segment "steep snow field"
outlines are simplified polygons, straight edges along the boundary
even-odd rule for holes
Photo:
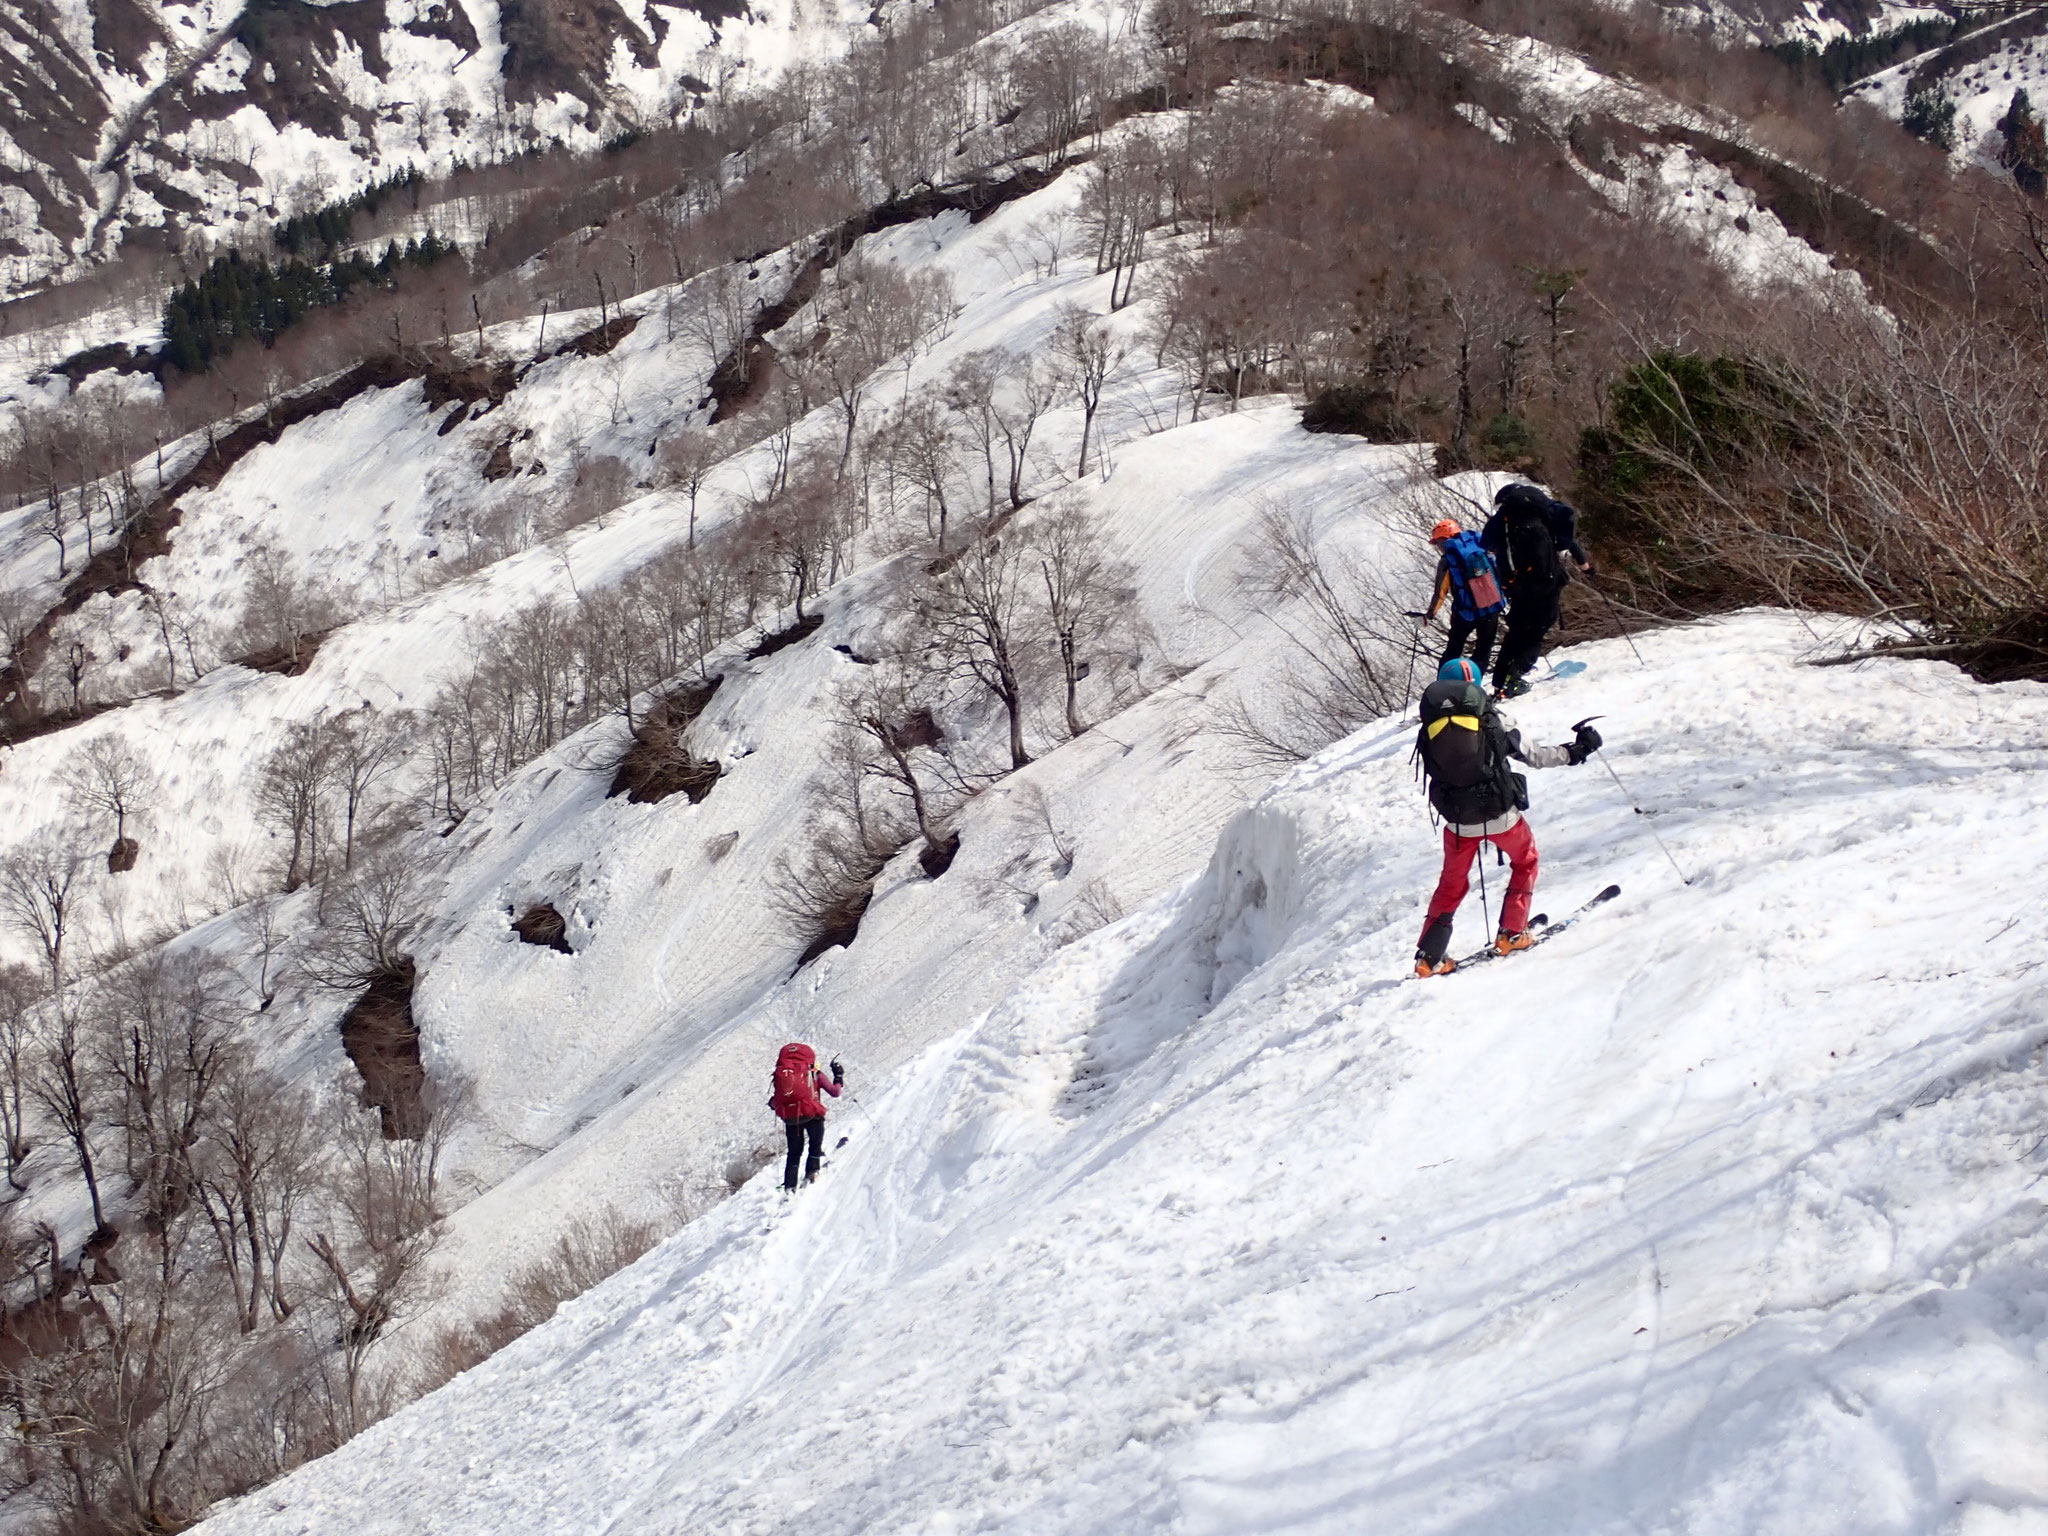
[[[771,1174],[501,1354],[328,1458],[216,1515],[208,1532],[1252,1532],[2032,1532],[2048,1529],[2048,1289],[2042,1281],[2043,938],[2031,885],[2048,849],[2047,688],[1978,686],[1934,663],[1803,664],[1849,636],[1757,614],[1577,652],[1589,669],[1522,700],[1520,724],[1549,741],[1596,712],[1644,820],[1596,764],[1531,776],[1545,869],[1538,904],[1557,914],[1614,880],[1624,897],[1536,953],[1435,982],[1403,979],[1437,857],[1402,719],[1374,723],[1286,777],[1224,828],[1205,871],[1127,919],[1061,950],[978,1018],[834,1111],[833,1138],[849,1136],[819,1187],[783,1205]],[[1654,825],[1693,880],[1684,887],[1649,835]],[[1483,936],[1474,894],[1457,948]]]

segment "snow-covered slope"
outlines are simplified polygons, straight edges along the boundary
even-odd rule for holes
[[[2048,5],[2018,8],[2009,16],[1991,21],[1947,46],[1908,60],[1856,84],[1851,94],[1897,119],[1904,114],[1909,93],[1938,92],[1954,104],[1954,155],[1994,169],[2005,140],[1997,125],[2005,116],[2017,91],[2026,91],[2038,114],[2048,97]]]
[[[565,742],[485,798],[446,841],[416,950],[423,1045],[437,1080],[468,1084],[470,1123],[453,1156],[460,1187],[482,1193],[454,1214],[444,1259],[456,1308],[480,1305],[564,1222],[596,1202],[645,1213],[753,1149],[760,1053],[794,1031],[824,1034],[868,1070],[887,1067],[952,1033],[1066,939],[1183,881],[1259,782],[1216,728],[1232,700],[1270,694],[1298,660],[1287,635],[1237,587],[1269,506],[1308,515],[1331,542],[1403,577],[1403,591],[1426,581],[1427,550],[1417,535],[1438,514],[1408,504],[1422,462],[1413,451],[1303,432],[1284,398],[1253,401],[1238,415],[1190,423],[1178,380],[1141,340],[1150,306],[1144,296],[1112,321],[1134,345],[1094,426],[1098,460],[1074,479],[1081,412],[1064,403],[1039,425],[1027,481],[1040,498],[1026,518],[1082,510],[1135,572],[1142,631],[1129,669],[1105,668],[1084,687],[1083,713],[1100,728],[1065,746],[1057,712],[1033,713],[1028,734],[1039,762],[962,811],[962,852],[944,881],[917,879],[908,855],[885,877],[854,948],[788,985],[804,939],[768,908],[776,864],[807,842],[834,694],[862,669],[836,647],[872,654],[882,597],[897,575],[880,529],[851,550],[856,573],[828,598],[824,628],[808,642],[753,662],[742,637],[712,667],[727,676],[711,710],[692,728],[692,746],[725,776],[703,806],[604,799],[615,720]],[[687,510],[680,494],[641,494],[597,520],[545,539],[578,455],[649,473],[652,450],[685,423],[698,421],[713,358],[668,307],[687,313],[692,289],[657,290],[630,302],[638,326],[609,353],[524,365],[503,403],[427,407],[420,382],[372,390],[252,451],[211,488],[189,492],[169,550],[138,573],[198,636],[175,666],[179,691],[16,745],[0,778],[0,853],[62,814],[61,784],[84,739],[113,732],[157,768],[166,787],[132,873],[106,883],[110,909],[129,933],[183,929],[266,888],[279,842],[257,823],[256,770],[293,728],[367,705],[421,710],[454,684],[507,614],[539,601],[569,608],[686,540]],[[1011,357],[1042,351],[1064,305],[1106,310],[1108,278],[1091,261],[1046,262],[1034,244],[1072,223],[1085,171],[972,220],[963,212],[903,224],[869,237],[850,255],[945,279],[957,312],[870,390],[866,425],[985,348]],[[325,640],[300,677],[219,667],[192,683],[192,651],[240,655],[229,639],[250,587],[260,545],[296,578],[324,584],[351,619]],[[74,641],[93,661],[82,686],[89,701],[161,689],[170,674],[157,616],[139,591],[98,597],[62,620],[42,682],[54,691]],[[291,991],[266,1017],[280,1054],[322,1075],[346,1073],[334,1025],[346,999]],[[56,546],[36,531],[31,508],[0,521],[0,584],[50,600],[58,590]],[[736,454],[699,496],[701,532],[710,536],[774,479],[767,443]],[[516,943],[508,919],[528,903],[553,902],[570,922],[573,957]],[[1761,277],[1787,250],[1820,259],[1780,230],[1720,255]],[[802,252],[780,252],[748,269],[750,302],[778,299]],[[493,328],[492,355],[524,362],[537,351],[539,317]],[[238,962],[250,941],[229,917],[195,937]],[[837,444],[840,427],[828,406],[797,427],[797,442]],[[595,312],[552,317],[559,339],[597,325]],[[1133,119],[1115,132],[1173,132],[1175,114]],[[1048,820],[1077,851],[1056,876]],[[948,723],[970,741],[993,723],[968,711]],[[1160,234],[1154,260],[1168,258],[1199,237]],[[484,479],[484,466],[501,449],[516,473]],[[424,742],[397,785],[427,772]],[[310,923],[310,908],[285,913],[287,931]]]
[[[2044,980],[2031,873],[2048,853],[2047,689],[1979,687],[1933,663],[1803,666],[1822,641],[1807,624],[1762,613],[1575,652],[1588,671],[1538,688],[1519,718],[1541,740],[1596,712],[1641,816],[1598,765],[1534,776],[1545,906],[1557,913],[1612,879],[1624,897],[1535,954],[1438,982],[1403,979],[1436,853],[1399,719],[1373,724],[1285,778],[1223,831],[1204,874],[1126,920],[1064,949],[979,1018],[834,1115],[848,1142],[817,1189],[784,1206],[769,1176],[500,1355],[326,1459],[216,1515],[208,1532],[968,1531],[2023,1532],[2048,1519],[2040,1171]],[[1649,835],[1655,827],[1693,881],[1684,887]]]
[[[689,0],[675,5],[633,0],[206,0],[198,5],[149,0],[0,0],[0,272],[0,299],[83,274],[129,239],[170,251],[244,241],[279,222],[415,172],[430,178],[558,148],[584,151],[770,90],[788,69],[834,61],[898,7],[838,0],[812,5],[795,0]],[[439,233],[468,246],[486,231],[451,207],[434,221]],[[981,15],[991,30],[1030,13],[1031,5],[991,5]],[[1100,22],[1093,3],[1066,9]]]

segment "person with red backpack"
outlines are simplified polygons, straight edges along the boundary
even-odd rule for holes
[[[839,1097],[844,1085],[844,1069],[836,1059],[830,1063],[831,1076],[816,1068],[816,1054],[809,1045],[789,1042],[780,1051],[773,1075],[769,1107],[785,1124],[787,1151],[783,1187],[785,1194],[797,1190],[799,1166],[808,1144],[808,1163],[803,1176],[806,1184],[814,1182],[822,1164],[826,1106],[819,1092]]]
[[[1447,599],[1451,604],[1448,639],[1440,661],[1446,662],[1463,655],[1467,639],[1475,641],[1472,658],[1480,674],[1486,673],[1493,651],[1498,620],[1506,605],[1492,560],[1478,534],[1447,518],[1436,523],[1429,536],[1440,555],[1432,598],[1424,617],[1432,622]]]
[[[1543,639],[1561,615],[1561,593],[1571,578],[1563,557],[1568,555],[1584,573],[1593,573],[1592,561],[1577,538],[1575,509],[1542,493],[1535,485],[1519,482],[1504,486],[1495,494],[1495,511],[1479,537],[1505,580],[1509,607],[1506,628],[1494,669],[1495,697],[1514,697],[1528,690],[1526,674],[1535,664]]]
[[[1525,745],[1519,732],[1479,685],[1479,673],[1470,660],[1459,658],[1445,663],[1422,697],[1416,755],[1427,781],[1430,804],[1444,820],[1442,867],[1415,956],[1415,974],[1426,977],[1449,973],[1457,963],[1447,957],[1456,910],[1468,892],[1472,862],[1490,842],[1510,861],[1511,871],[1494,946],[1502,956],[1530,947],[1529,912],[1540,866],[1534,836],[1522,813],[1529,807],[1526,780],[1510,766],[1513,761],[1539,768],[1581,764],[1602,745],[1602,738],[1589,722],[1579,725],[1573,741],[1555,746]]]

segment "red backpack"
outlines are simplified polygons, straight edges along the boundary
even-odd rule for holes
[[[824,1112],[815,1087],[815,1052],[807,1044],[791,1043],[784,1046],[779,1054],[772,1078],[772,1093],[768,1105],[778,1117],[787,1122],[821,1116]]]

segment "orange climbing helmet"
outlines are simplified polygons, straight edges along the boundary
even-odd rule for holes
[[[1459,524],[1449,519],[1438,521],[1430,532],[1429,539],[1432,544],[1438,544],[1455,536],[1463,531]]]

